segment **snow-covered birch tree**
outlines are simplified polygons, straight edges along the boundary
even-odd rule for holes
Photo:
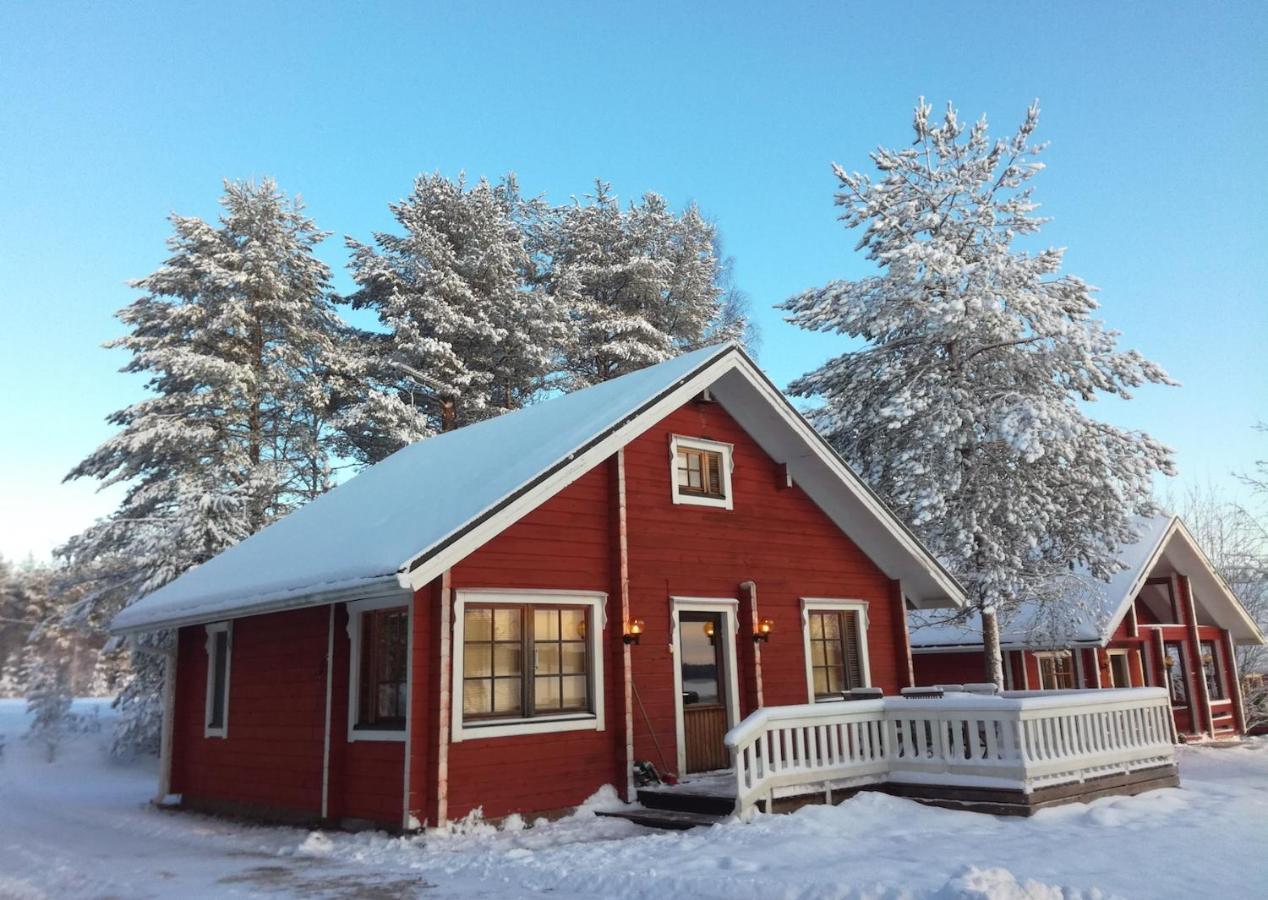
[[[134,284],[145,294],[118,314],[128,333],[106,344],[131,355],[122,371],[146,375],[150,395],[107,418],[119,430],[70,472],[66,479],[94,478],[104,485],[127,485],[119,509],[72,539],[60,550],[78,577],[85,595],[66,615],[69,622],[101,627],[116,611],[268,524],[328,488],[332,442],[330,387],[347,365],[341,356],[343,326],[334,311],[328,268],[314,256],[314,247],[326,237],[305,214],[299,200],[289,200],[268,180],[258,183],[226,182],[219,223],[174,214],[169,258],[158,270]],[[134,677],[120,697],[123,744],[154,744],[157,739],[157,689],[161,681],[162,659],[144,653],[134,659]]]
[[[373,309],[383,330],[358,334],[360,391],[340,416],[351,456],[372,463],[415,440],[525,405],[543,388],[552,371],[564,333],[562,314],[554,297],[534,284],[535,257],[528,240],[532,222],[541,215],[541,203],[521,197],[513,175],[494,185],[483,179],[469,188],[462,176],[453,181],[437,173],[418,178],[409,197],[390,206],[402,234],[377,233],[371,246],[349,238],[352,273],[360,289],[347,299],[355,309]]]
[[[793,297],[781,305],[799,327],[861,339],[862,346],[835,357],[791,384],[794,394],[821,399],[816,425],[960,579],[982,620],[989,679],[1003,684],[997,620],[1023,598],[1061,602],[1048,592],[1055,579],[1080,563],[1102,578],[1116,569],[1115,548],[1133,539],[1133,515],[1152,513],[1152,475],[1173,472],[1172,451],[1144,434],[1091,419],[1085,406],[1102,394],[1128,399],[1140,384],[1172,384],[1163,370],[1134,350],[1117,350],[1117,335],[1096,318],[1095,288],[1062,270],[1063,249],[1039,246],[1035,236],[1045,220],[1037,216],[1031,182],[1040,171],[1041,146],[1032,142],[1040,111],[1034,104],[1010,139],[991,140],[985,117],[966,129],[950,106],[939,122],[922,98],[914,113],[914,144],[901,149],[878,148],[871,155],[877,178],[833,166],[844,225],[862,232],[856,248],[881,270],[866,278],[836,281]]]
[[[650,193],[624,210],[608,184],[598,181],[593,195],[556,210],[546,278],[550,290],[568,310],[570,328],[562,362],[564,387],[570,390],[599,383],[712,342],[743,338],[748,324],[736,296],[727,294],[723,284],[724,271],[715,252],[716,229],[693,204],[675,215],[661,195]]]

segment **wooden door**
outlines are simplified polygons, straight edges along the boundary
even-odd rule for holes
[[[685,774],[726,769],[731,759],[722,740],[730,727],[727,705],[724,642],[734,638],[725,627],[725,616],[719,612],[682,612],[679,619],[679,664],[681,669],[683,734],[685,758]]]

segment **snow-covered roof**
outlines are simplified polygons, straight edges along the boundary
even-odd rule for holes
[[[580,391],[412,444],[118,613],[111,626],[114,632],[136,632],[313,605],[377,593],[421,587],[706,388],[773,458],[786,462],[795,480],[891,578],[901,578],[908,597],[921,607],[963,603],[960,586],[827,445],[738,346],[727,344],[705,348]]]
[[[1078,573],[1090,588],[1077,604],[1054,611],[1036,603],[1023,603],[1000,629],[1001,645],[1007,649],[1079,644],[1106,645],[1149,577],[1177,572],[1190,577],[1196,606],[1221,627],[1228,629],[1239,643],[1262,643],[1266,640],[1246,610],[1218,574],[1182,521],[1171,514],[1137,519],[1138,540],[1119,549],[1121,568],[1105,582],[1094,579],[1086,572]],[[953,617],[936,610],[917,610],[908,613],[912,650],[981,648],[981,620],[976,612],[964,617]]]

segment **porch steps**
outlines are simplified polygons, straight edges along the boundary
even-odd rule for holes
[[[727,820],[734,814],[735,797],[690,783],[682,785],[639,789],[637,795],[639,806],[624,810],[597,812],[598,815],[624,819],[649,827],[673,830],[686,830],[694,827],[715,825]]]

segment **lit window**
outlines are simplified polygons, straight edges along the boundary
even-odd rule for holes
[[[357,601],[349,605],[348,634],[351,646],[349,690],[349,740],[393,741],[405,739],[408,699],[409,611],[399,598]]]
[[[678,436],[671,438],[672,471],[671,476],[673,503],[679,504],[711,506],[732,509],[731,484],[731,445],[722,443]]]
[[[230,671],[231,635],[229,622],[206,625],[206,649],[208,660],[205,709],[205,737],[227,738],[227,724]]]
[[[592,592],[473,589],[455,591],[453,641],[454,696],[451,739],[457,741],[522,734],[604,729],[603,660],[606,594]]]
[[[1072,659],[1068,652],[1036,654],[1039,668],[1041,690],[1066,690],[1075,688],[1075,675],[1073,670]]]
[[[587,612],[586,608],[526,605],[514,607],[494,606],[467,606],[464,613],[463,684],[463,712],[466,719],[503,718],[525,719],[568,712],[590,712],[589,664]]]
[[[847,691],[870,686],[866,637],[866,603],[859,601],[804,599],[803,604],[808,691],[815,701],[838,699]]]

